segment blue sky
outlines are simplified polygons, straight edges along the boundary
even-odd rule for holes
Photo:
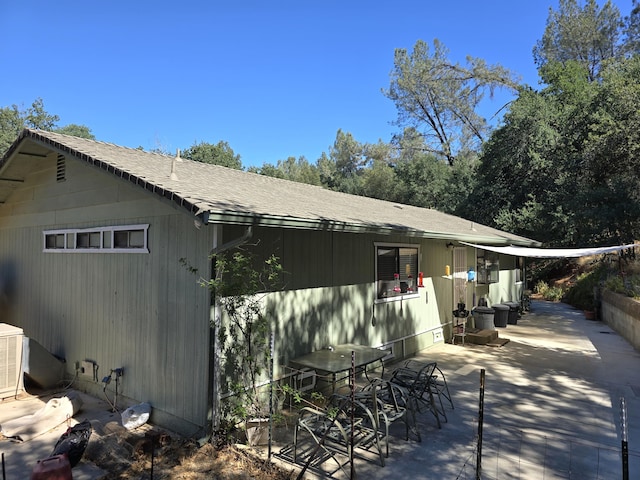
[[[557,0],[470,0],[446,1],[410,0],[380,1],[376,0],[220,1],[115,0],[99,2],[71,0],[1,0],[0,5],[0,105],[27,107],[40,96],[48,112],[60,115],[60,126],[72,123],[87,125],[99,140],[130,147],[159,148],[174,152],[200,142],[227,141],[246,167],[303,155],[312,163],[333,144],[338,129],[351,133],[358,142],[389,141],[398,128],[390,124],[396,119],[395,105],[380,92],[388,87],[396,47],[411,50],[418,39],[431,43],[436,37],[449,49],[451,61],[464,63],[466,55],[483,58],[490,64],[498,63],[518,73],[525,82],[537,87],[537,74],[532,55],[533,44],[542,36],[550,7],[557,8]],[[485,109],[490,114],[509,98],[505,93]],[[623,16],[629,13],[631,0],[615,0]]]

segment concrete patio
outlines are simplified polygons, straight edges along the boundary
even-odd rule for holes
[[[532,311],[522,317],[517,324],[498,329],[500,337],[511,340],[501,347],[444,344],[421,353],[416,360],[436,361],[446,374],[456,409],[447,409],[448,422],[438,429],[433,416],[427,412],[420,414],[418,420],[423,442],[404,441],[404,430],[398,425],[386,465],[382,467],[375,456],[368,453],[358,456],[354,462],[358,478],[395,479],[476,479],[476,470],[480,377],[481,368],[485,370],[483,441],[481,462],[483,479],[595,479],[609,480],[622,478],[621,440],[621,398],[625,399],[628,421],[629,470],[631,479],[640,477],[640,354],[604,323],[584,319],[583,313],[565,304],[533,301]],[[346,478],[345,472],[337,470],[334,462],[328,461],[326,467],[334,478]],[[309,471],[307,478],[314,478],[314,473]],[[277,453],[281,445],[272,450]]]

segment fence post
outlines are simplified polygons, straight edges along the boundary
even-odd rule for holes
[[[351,424],[350,443],[350,479],[352,480],[356,478],[354,459],[354,424],[355,420],[354,416],[355,402],[355,376],[356,372],[355,361],[355,351],[351,351],[351,368],[349,376],[350,396],[350,420]]]
[[[628,450],[628,441],[627,443],[628,431],[627,420],[626,403],[624,397],[621,397],[620,401],[621,405],[621,420],[622,442],[622,480],[629,480]]]
[[[272,451],[273,422],[274,412],[274,402],[273,398],[274,380],[274,359],[275,341],[274,334],[272,331],[270,335],[269,350],[269,413],[268,436],[268,459],[271,459]]]
[[[476,470],[476,480],[481,480],[481,467],[482,449],[483,427],[484,401],[485,377],[485,369],[481,369],[480,376],[480,391],[479,406],[478,429],[478,443],[477,447]]]

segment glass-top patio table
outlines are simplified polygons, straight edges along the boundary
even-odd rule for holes
[[[388,350],[382,350],[377,348],[354,344],[341,344],[329,349],[320,350],[292,359],[291,363],[304,367],[329,373],[332,377],[334,389],[338,373],[349,371],[352,367],[351,356],[353,351],[355,354],[355,371],[367,373],[367,366],[380,361],[390,353]]]

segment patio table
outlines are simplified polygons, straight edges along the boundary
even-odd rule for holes
[[[355,351],[355,367],[358,372],[363,372],[366,376],[367,366],[380,361],[390,353],[389,351],[367,346],[352,344],[341,344],[329,349],[320,350],[292,359],[291,363],[304,367],[325,372],[331,375],[333,388],[335,391],[335,384],[337,380],[337,375],[342,372],[348,372],[351,368],[351,353]]]

